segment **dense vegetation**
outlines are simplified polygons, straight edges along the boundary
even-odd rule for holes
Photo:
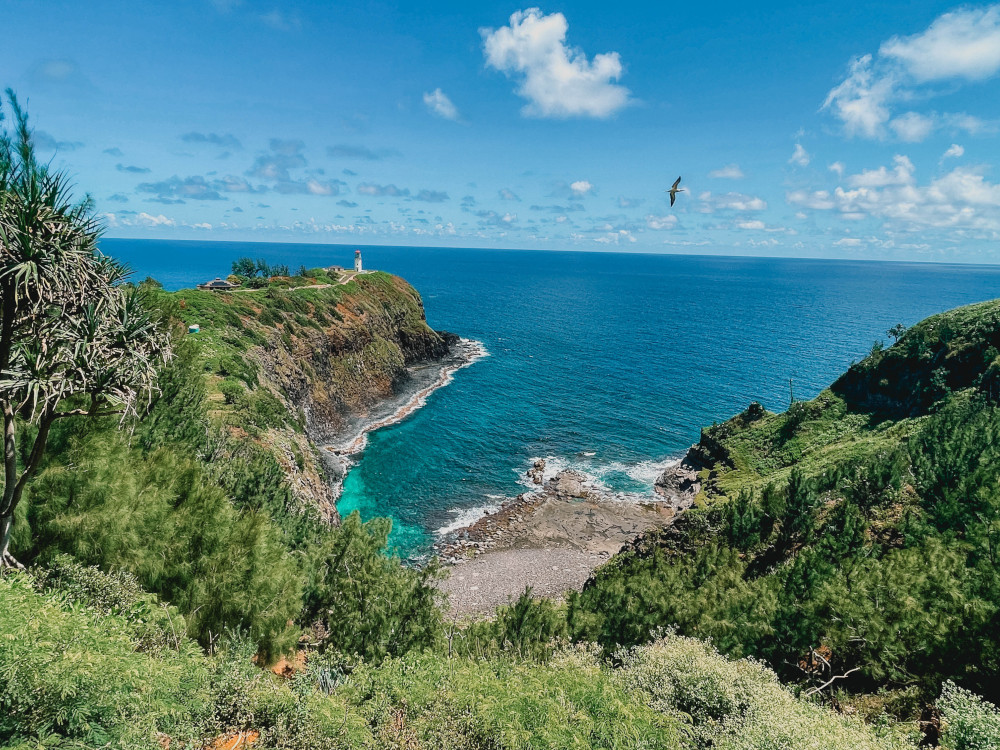
[[[783,679],[839,690],[840,699],[880,691],[883,704],[903,715],[935,697],[946,679],[996,701],[1000,696],[1000,419],[994,382],[1000,325],[1000,302],[989,302],[935,316],[909,330],[889,350],[879,347],[815,400],[797,404],[780,416],[754,408],[728,422],[706,430],[696,453],[705,462],[702,507],[685,514],[673,528],[645,537],[602,569],[569,607],[569,628],[574,639],[594,639],[608,647],[648,642],[662,626],[675,626],[682,633],[710,639],[723,653],[764,659]]]

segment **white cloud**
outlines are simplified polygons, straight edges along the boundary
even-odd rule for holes
[[[789,163],[804,167],[810,163],[811,157],[801,144],[796,143],[793,153],[789,160]]]
[[[431,92],[425,92],[423,95],[423,101],[430,111],[439,116],[445,119],[456,121],[460,119],[460,115],[457,108],[446,94],[444,94],[440,87]]]
[[[593,186],[589,181],[583,180],[579,180],[570,184],[569,187],[574,197],[581,197],[593,191]]]
[[[863,243],[862,239],[856,238],[842,238],[832,243],[836,246],[845,247],[860,247]]]
[[[1000,4],[984,8],[963,8],[940,16],[924,32],[903,38],[894,37],[881,45],[880,55],[900,61],[916,81],[930,81],[954,78],[964,78],[972,81],[985,79],[1000,71]]]
[[[869,54],[853,60],[849,67],[849,72],[844,81],[829,92],[822,106],[823,110],[832,108],[837,116],[844,122],[846,133],[851,136],[858,135],[871,138],[880,136],[883,132],[884,125],[889,119],[890,115],[887,103],[893,93],[894,81],[890,75],[880,76],[873,73],[872,66],[873,57]]]
[[[830,164],[827,168],[832,172],[833,172],[839,176],[842,176],[845,170],[845,166],[841,161],[837,161]]]
[[[522,199],[518,195],[508,188],[504,188],[498,191],[498,195],[501,200],[508,201],[513,201],[518,202]]]
[[[963,232],[976,231],[995,239],[1000,237],[1000,184],[988,182],[980,171],[959,167],[925,185],[919,185],[915,178],[913,165],[906,157],[896,156],[893,168],[881,167],[875,170],[867,170],[848,179],[849,189],[838,187],[832,192],[802,190],[789,192],[786,197],[790,204],[817,210],[835,210],[844,219],[874,218],[882,221],[886,228],[902,231],[920,231],[930,228]]]
[[[629,230],[621,229],[622,230],[613,231],[601,236],[594,238],[594,241],[603,244],[612,244],[617,245],[624,241],[631,243],[635,243],[637,239]]]
[[[864,170],[859,174],[850,176],[847,183],[853,187],[862,187],[875,188],[891,186],[910,185],[914,182],[914,166],[906,156],[898,155],[894,157],[894,168],[890,170],[883,165],[876,170]]]
[[[704,192],[699,195],[700,204],[698,210],[702,213],[712,213],[717,210],[748,211],[761,211],[767,209],[767,202],[758,197],[736,192],[731,192],[719,195],[714,195],[710,192]]]
[[[764,222],[759,220],[748,220],[746,221],[737,222],[736,225],[739,228],[749,230],[763,230],[767,227]]]
[[[889,121],[889,126],[900,140],[906,142],[922,142],[936,127],[935,119],[930,116],[911,111]]]
[[[949,158],[958,158],[964,155],[965,149],[960,145],[956,144],[952,144],[944,153],[942,156],[942,160]]]
[[[709,177],[719,179],[741,179],[745,176],[738,164],[730,164],[720,168],[709,172]]]
[[[630,103],[629,89],[615,83],[624,71],[618,52],[596,54],[591,62],[582,51],[566,46],[568,23],[562,12],[545,15],[536,7],[511,14],[509,25],[496,29],[481,28],[487,65],[519,80],[517,93],[530,102],[521,110],[526,116],[545,117],[565,117],[584,116],[602,118],[610,116]]]
[[[893,118],[892,109],[897,103],[928,99],[944,91],[928,89],[926,83],[957,80],[974,81],[984,80],[1000,72],[1000,4],[984,8],[964,8],[940,16],[923,32],[907,37],[893,37],[882,44],[877,55],[867,54],[851,60],[846,78],[829,92],[822,106],[842,121],[847,135],[884,139],[891,131],[901,140],[914,142],[923,140],[938,128],[957,128],[971,131],[984,125],[980,120],[961,113],[928,113],[908,112]]]
[[[645,219],[648,227],[653,230],[665,230],[673,228],[678,224],[678,218],[673,213],[665,216],[647,215]]]

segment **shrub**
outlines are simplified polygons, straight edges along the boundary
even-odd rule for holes
[[[1000,747],[1000,711],[994,706],[968,691],[958,687],[950,681],[944,683],[938,704],[944,721],[944,730],[942,736],[942,747],[952,750],[993,750]]]
[[[770,750],[774,748],[822,748],[826,750],[887,750],[913,748],[909,742],[888,732],[877,732],[857,720],[836,714],[819,705],[798,699],[779,683],[775,674],[760,663],[748,659],[732,661],[721,656],[704,641],[669,634],[650,645],[620,652],[618,656],[622,665],[616,676],[623,685],[633,686],[646,693],[653,707],[669,716],[684,717],[689,724],[694,747],[733,750]]]

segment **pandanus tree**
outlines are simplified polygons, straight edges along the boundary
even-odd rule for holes
[[[58,419],[133,414],[155,387],[158,366],[169,354],[169,334],[159,326],[140,289],[124,283],[128,271],[118,262],[102,255],[96,247],[102,229],[89,199],[74,201],[66,175],[37,160],[27,117],[10,89],[6,98],[12,118],[8,127],[0,105],[0,404],[3,420],[3,491],[0,497],[0,569],[20,566],[8,549],[15,512],[27,485],[42,461],[50,429]]]

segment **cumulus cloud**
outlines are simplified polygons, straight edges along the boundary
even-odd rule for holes
[[[911,111],[893,119],[889,122],[889,126],[895,133],[899,140],[906,142],[921,142],[935,129],[935,119],[931,116]]]
[[[852,219],[869,217],[881,220],[888,228],[901,231],[920,231],[930,228],[988,232],[992,237],[1000,233],[1000,184],[990,182],[977,170],[959,167],[925,185],[918,184],[913,165],[905,156],[896,156],[893,166],[864,171],[848,178],[848,188],[838,187],[833,191],[792,191],[785,196],[790,204],[818,210],[837,211],[842,217]]]
[[[446,94],[444,94],[440,87],[431,92],[425,92],[423,95],[423,101],[425,105],[430,111],[438,116],[449,120],[456,121],[460,119],[460,115],[457,108]]]
[[[591,62],[583,51],[566,46],[568,23],[562,12],[545,15],[536,7],[511,14],[509,25],[496,29],[480,28],[487,65],[518,81],[516,92],[528,101],[522,111],[525,116],[562,118],[578,116],[604,118],[617,112],[630,103],[630,91],[616,82],[622,77],[623,66],[618,52],[596,54]]]
[[[848,178],[848,184],[852,187],[860,187],[875,188],[899,185],[908,185],[913,184],[914,166],[908,157],[901,155],[896,155],[893,161],[894,165],[892,169],[882,166],[875,170],[864,170],[859,174],[853,175]]]
[[[698,210],[702,213],[712,213],[719,210],[728,210],[742,212],[764,211],[767,207],[767,202],[761,198],[737,192],[731,192],[724,194],[716,195],[710,192],[704,192],[699,195],[699,206]]]
[[[137,192],[154,195],[150,200],[168,204],[185,203],[187,199],[205,201],[220,201],[226,199],[219,193],[219,187],[211,183],[202,176],[193,176],[182,179],[176,175],[168,179],[157,182],[140,183],[136,188]]]
[[[810,155],[808,153],[800,143],[796,143],[793,153],[789,160],[789,163],[804,167],[810,163],[811,159]]]
[[[246,175],[270,184],[255,189],[259,192],[270,190],[282,194],[299,194],[319,196],[338,196],[346,183],[337,179],[320,179],[323,170],[309,170],[305,176],[293,175],[293,171],[302,170],[308,165],[304,153],[305,145],[301,140],[271,138],[268,151],[258,154]],[[235,184],[228,189],[235,190]]]
[[[413,196],[413,200],[434,203],[438,203],[448,201],[449,199],[447,192],[426,189],[422,189]]]
[[[842,176],[845,170],[845,165],[839,161],[835,161],[828,166],[828,169],[839,176]]]
[[[972,81],[988,78],[1000,71],[1000,4],[983,8],[965,8],[944,14],[931,23],[926,31],[907,37],[893,37],[881,46],[880,55],[900,61],[917,82],[962,78]]]
[[[45,131],[35,130],[32,134],[32,139],[37,149],[44,151],[74,151],[84,147],[83,142],[73,141],[60,141]]]
[[[372,149],[361,145],[343,144],[337,144],[327,148],[327,155],[332,158],[353,159],[375,161],[400,155],[398,151],[394,149]],[[351,170],[345,170],[346,173]]]
[[[579,180],[569,184],[569,189],[574,197],[581,197],[590,193],[593,191],[594,187],[589,181],[583,180]]]
[[[105,222],[111,227],[141,227],[145,228],[168,227],[173,227],[177,225],[177,221],[162,214],[154,215],[144,212],[137,214],[130,212],[111,212],[104,214]]]
[[[734,163],[709,172],[709,177],[717,179],[741,179],[745,176],[739,165]]]
[[[944,153],[942,156],[942,160],[950,158],[958,158],[964,155],[965,149],[960,145],[956,144],[952,144]]]
[[[763,230],[767,227],[764,222],[760,220],[746,220],[737,222],[736,226],[741,229],[750,230]]]
[[[116,170],[122,172],[138,174],[143,174],[150,173],[152,169],[133,165],[124,165],[119,162],[116,166]]]
[[[881,45],[877,54],[866,54],[851,61],[845,79],[828,93],[822,106],[841,120],[848,135],[884,139],[891,131],[901,140],[914,142],[924,139],[936,129],[947,127],[966,129],[968,115],[951,113],[942,114],[910,112],[894,117],[892,110],[898,103],[931,98],[939,93],[926,85],[943,82],[959,83],[985,80],[1000,72],[1000,4],[982,8],[964,8],[940,15],[925,31],[906,37],[892,37]]]
[[[517,214],[508,212],[501,214],[492,210],[482,210],[475,213],[479,220],[478,222],[481,227],[492,227],[509,228],[517,222]]]
[[[182,135],[179,138],[186,143],[211,145],[227,149],[239,150],[243,148],[241,143],[238,138],[231,134],[204,133],[191,131]]]
[[[303,153],[304,143],[299,140],[285,140],[272,138],[269,142],[269,152],[263,153],[257,156],[247,175],[253,177],[265,180],[286,182],[291,180],[290,170],[304,168],[307,162]]]
[[[646,224],[649,229],[656,230],[665,230],[673,228],[678,224],[678,219],[675,214],[671,214],[664,216],[658,216],[650,214],[645,217]]]
[[[393,184],[383,185],[372,183],[360,183],[356,189],[357,193],[375,197],[405,197],[410,195],[410,190],[399,188]]]

